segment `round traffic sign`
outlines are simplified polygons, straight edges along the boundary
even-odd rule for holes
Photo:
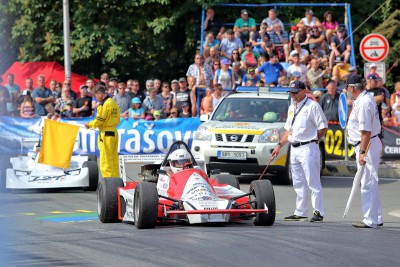
[[[360,46],[360,51],[362,56],[366,61],[373,62],[378,62],[383,60],[387,55],[389,51],[389,44],[386,38],[383,36],[379,34],[374,33],[366,36],[362,39]]]

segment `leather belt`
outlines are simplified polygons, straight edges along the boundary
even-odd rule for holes
[[[318,140],[310,140],[310,141],[295,143],[290,144],[294,147],[297,147],[311,143],[318,143]]]
[[[353,145],[355,147],[359,145],[360,145],[361,141],[359,141]],[[369,139],[372,139],[378,136],[379,135],[374,135],[374,136]]]

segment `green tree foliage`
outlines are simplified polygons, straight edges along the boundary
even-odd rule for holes
[[[121,79],[136,78],[142,81],[155,77],[167,80],[184,76],[189,65],[193,60],[194,54],[199,46],[201,18],[201,9],[222,3],[267,3],[263,0],[125,0],[70,0],[71,55],[73,71],[98,78],[101,72],[110,72]],[[0,11],[0,62],[17,60],[22,61],[54,61],[63,62],[63,0],[1,0]],[[397,18],[390,19],[398,6],[398,1],[389,0],[385,7],[356,32],[354,37],[357,55],[359,42],[363,36],[379,25]],[[352,0],[353,30],[359,25],[374,11],[380,6],[382,0],[370,0],[366,6],[365,0]],[[303,16],[307,7],[278,7],[278,15],[284,22],[295,23]],[[216,12],[224,22],[233,23],[239,16],[241,7],[225,7],[215,6]],[[266,17],[268,8],[249,8],[250,14],[259,22]],[[340,22],[344,22],[344,8],[331,8],[337,14]],[[312,9],[320,19],[327,8],[317,7]],[[397,57],[391,48],[391,54],[388,60],[389,65]],[[267,2],[269,3],[296,2],[297,1],[280,0]],[[400,38],[396,37],[392,45]],[[0,65],[0,72],[5,71]],[[356,62],[361,62],[358,56]]]

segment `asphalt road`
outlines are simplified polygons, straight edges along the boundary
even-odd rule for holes
[[[325,197],[326,215],[324,223],[315,224],[308,222],[286,222],[282,219],[293,212],[295,200],[295,194],[291,186],[274,185],[277,207],[276,223],[271,227],[256,227],[250,222],[230,224],[201,226],[179,225],[164,225],[148,230],[137,230],[134,225],[125,223],[103,224],[98,221],[96,211],[97,206],[95,193],[76,190],[28,191],[0,194],[0,266],[67,266],[71,265],[86,266],[399,266],[400,236],[400,179],[385,179],[380,181],[380,191],[385,223],[381,229],[357,229],[351,226],[351,222],[361,220],[361,212],[359,194],[353,205],[347,218],[342,218],[344,209],[352,182],[351,178],[325,177],[323,183]],[[241,177],[241,187],[247,192],[249,185],[249,177]]]

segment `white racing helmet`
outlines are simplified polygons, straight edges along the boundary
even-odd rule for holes
[[[192,168],[193,166],[193,162],[191,161],[191,157],[189,153],[184,149],[178,149],[174,151],[169,155],[170,166],[171,170],[175,173],[181,170],[188,168]]]

